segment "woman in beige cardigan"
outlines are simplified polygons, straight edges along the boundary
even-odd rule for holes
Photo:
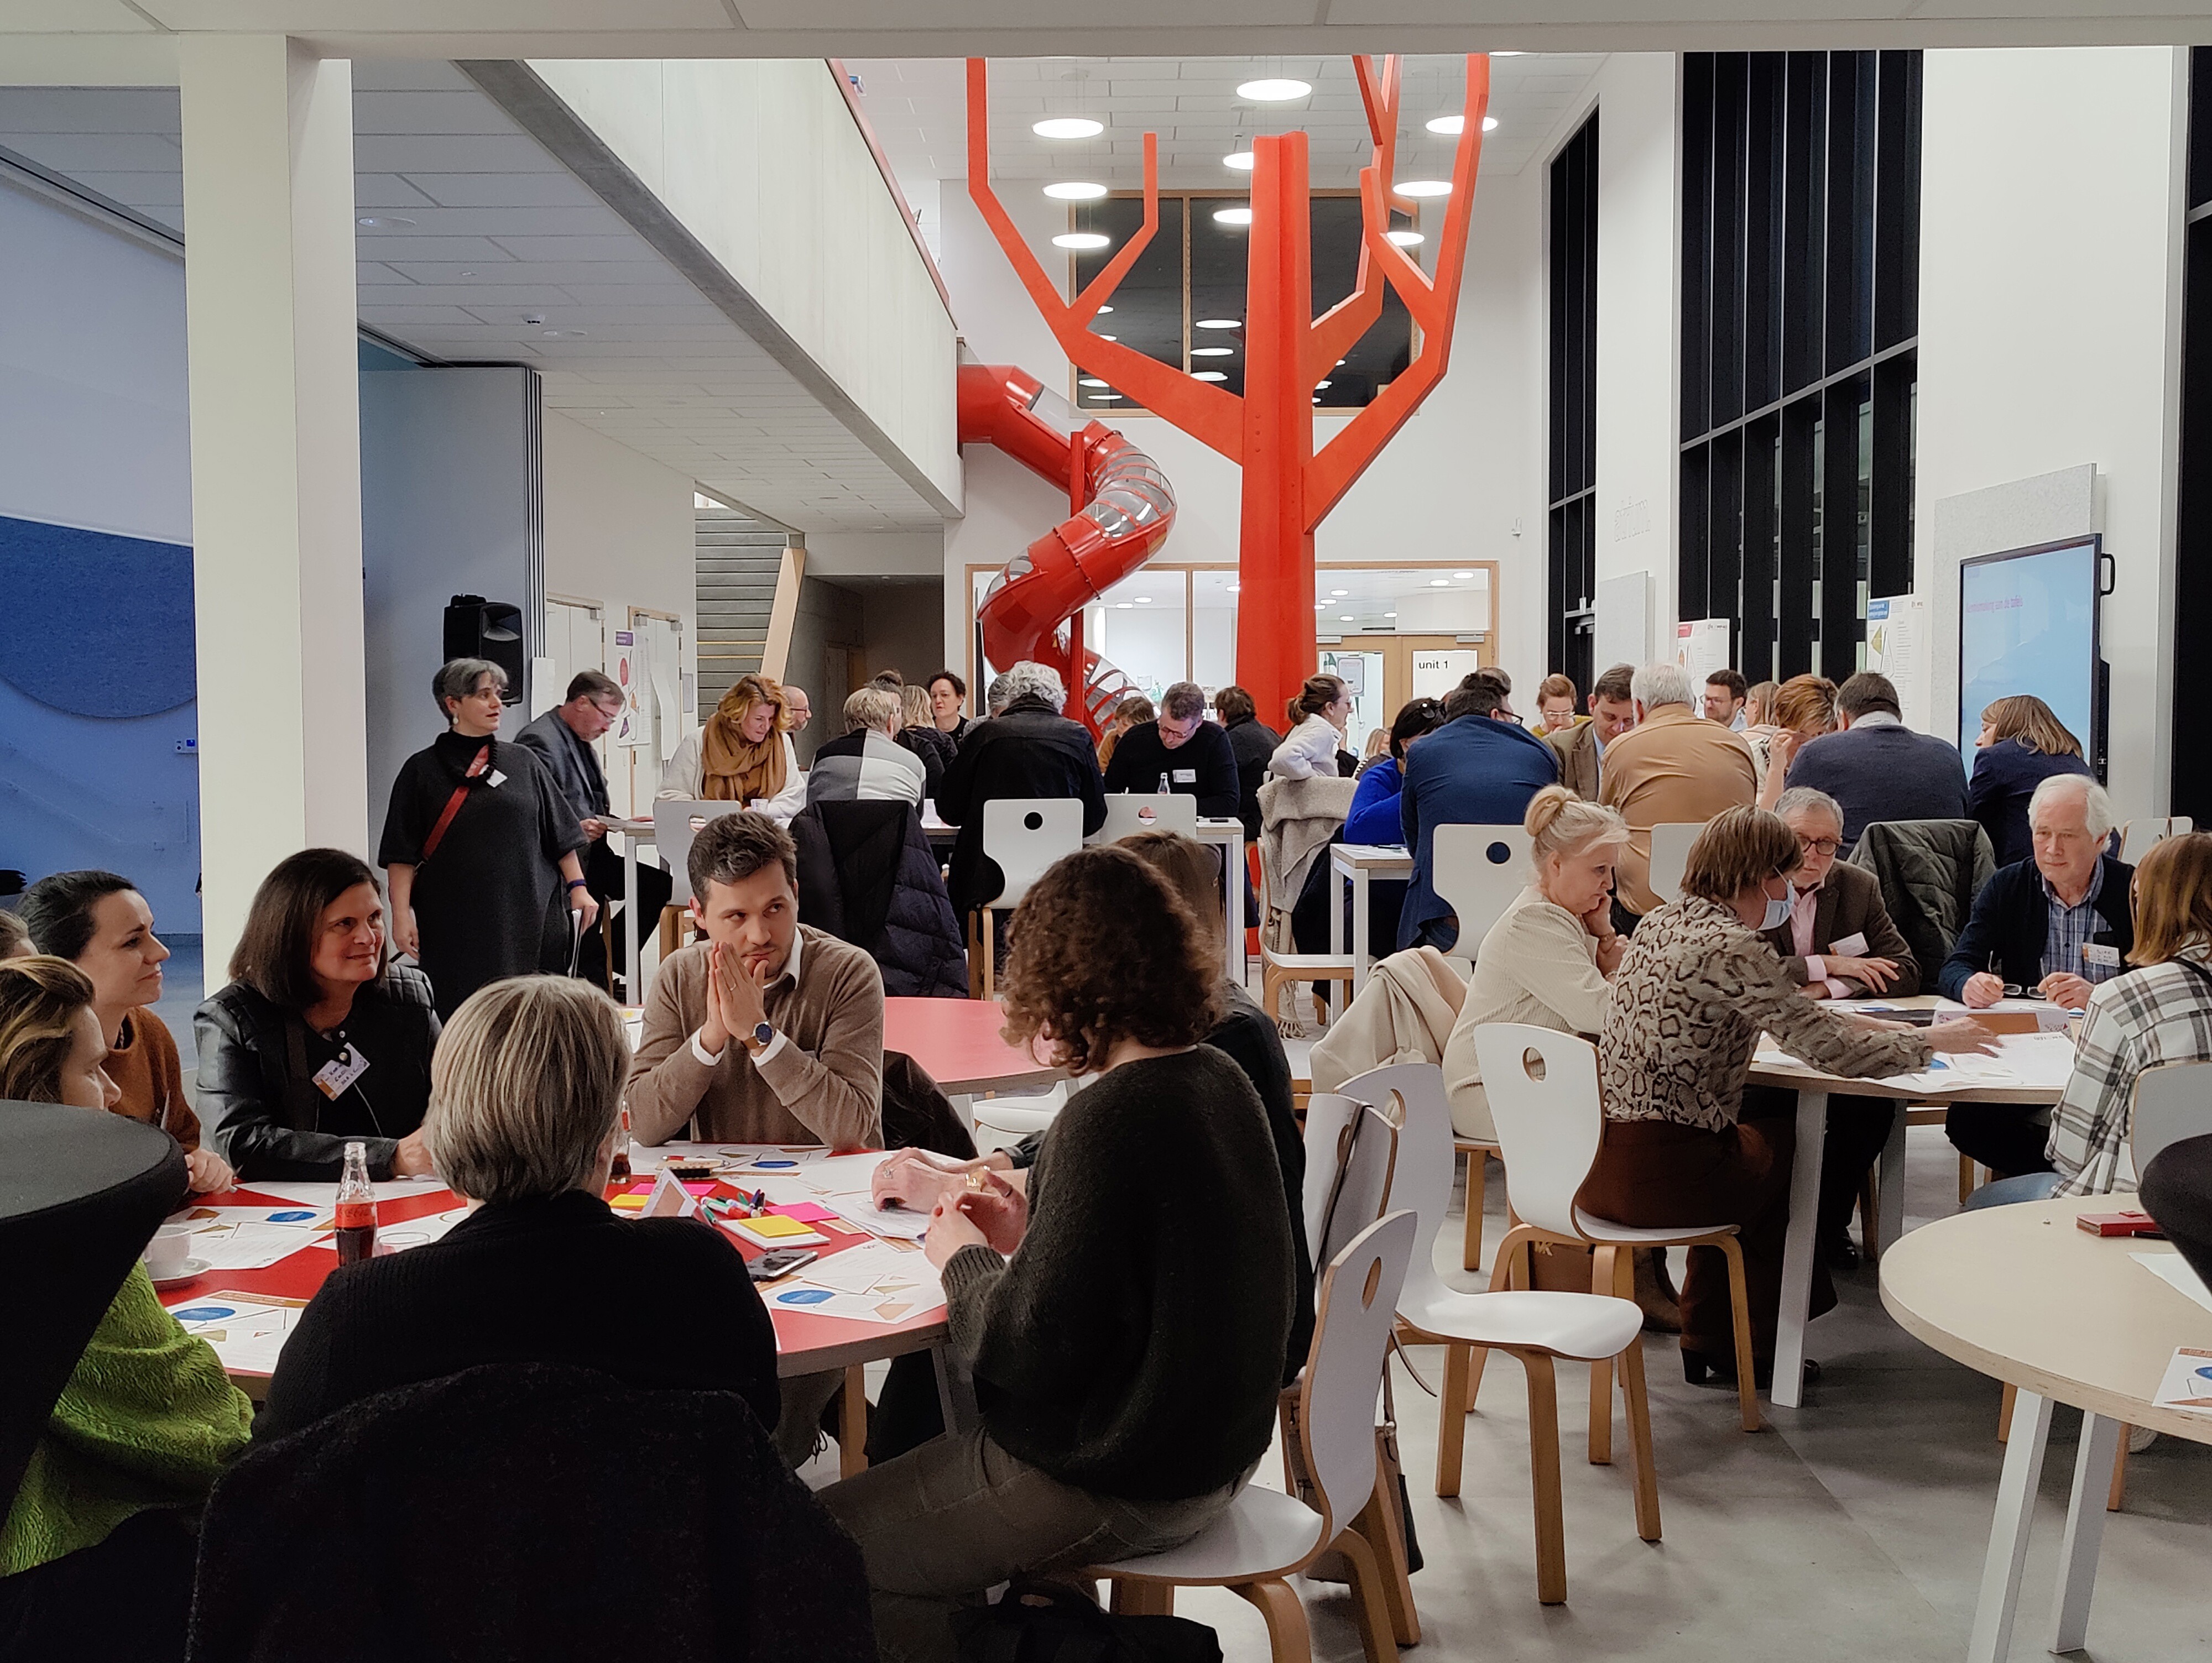
[[[1474,1029],[1484,1023],[1525,1023],[1570,1033],[1595,1035],[1601,1023],[1610,977],[1620,963],[1626,942],[1613,928],[1609,901],[1614,865],[1629,832],[1617,811],[1582,799],[1564,786],[1539,790],[1531,801],[1523,822],[1534,845],[1531,881],[1485,935],[1475,959],[1471,980],[1442,1059],[1455,1130],[1461,1137],[1490,1144],[1497,1139],[1473,1043]]]

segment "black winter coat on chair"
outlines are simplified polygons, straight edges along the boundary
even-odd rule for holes
[[[886,996],[967,998],[969,990],[964,941],[933,851],[911,805],[891,801],[817,802],[798,815],[789,827],[799,852],[799,920],[864,950],[878,961]]]

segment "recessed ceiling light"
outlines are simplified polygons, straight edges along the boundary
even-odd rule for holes
[[[1518,51],[1494,51],[1486,55],[1497,58],[1515,58],[1527,54]]]
[[[1254,152],[1247,149],[1224,156],[1222,161],[1224,166],[1234,170],[1250,172],[1255,167],[1255,157]]]
[[[1193,372],[1193,379],[1211,382],[1225,380],[1228,377],[1224,372],[1215,370],[1203,370]]]
[[[1102,304],[1097,309],[1097,313],[1101,315],[1111,313],[1115,311],[1115,307],[1109,304]]]
[[[1237,89],[1237,96],[1256,102],[1288,102],[1308,96],[1313,89],[1309,82],[1291,78],[1263,78],[1240,84]]]
[[[1395,618],[1398,615],[1395,610],[1390,610],[1385,612],[1383,616],[1387,618]]]
[[[1212,356],[1232,355],[1237,349],[1230,346],[1202,346],[1191,349],[1191,356]]]
[[[1053,118],[1036,122],[1032,127],[1033,133],[1039,137],[1055,139],[1093,137],[1103,131],[1103,123],[1088,118]]]
[[[1123,396],[1116,392],[1103,391],[1092,393],[1091,396],[1094,401],[1119,401]]]
[[[1194,321],[1194,328],[1211,330],[1225,330],[1242,328],[1242,319],[1206,319]]]
[[[1100,331],[1097,337],[1108,341],[1118,341],[1118,335]]]
[[[415,226],[417,222],[414,218],[388,215],[362,215],[357,219],[357,224],[364,228],[382,228]]]
[[[1116,610],[1132,610],[1131,603],[1122,602],[1115,604]]]
[[[1333,385],[1333,380],[1325,379],[1319,381],[1316,384],[1316,391],[1325,389]]]
[[[1483,132],[1488,132],[1495,130],[1499,124],[1498,117],[1486,115],[1483,120],[1482,128]]]
[[[1385,233],[1386,240],[1395,246],[1401,248],[1417,246],[1424,242],[1425,239],[1422,234],[1407,229],[1392,229]],[[1059,242],[1065,240],[1056,238],[1054,241]],[[1102,244],[1105,240],[1102,238],[1098,240]]]
[[[1425,123],[1426,130],[1438,135],[1456,136],[1463,130],[1463,115],[1454,114],[1433,118]]]
[[[1244,227],[1252,224],[1254,215],[1250,207],[1232,206],[1216,209],[1212,216],[1215,222],[1233,227]]]
[[[1079,385],[1090,388],[1106,388],[1110,384],[1103,379],[1092,378],[1084,378],[1079,380]]]
[[[1339,615],[1340,622],[1351,622],[1354,621],[1354,615],[1347,614],[1343,615]]]
[[[1050,240],[1055,246],[1068,250],[1086,251],[1103,249],[1109,245],[1111,240],[1103,233],[1072,232],[1056,235]]]
[[[1395,188],[1398,194],[1414,198],[1430,198],[1448,196],[1452,189],[1449,180],[1417,179],[1400,183]]]
[[[1449,587],[1449,580],[1443,579],[1431,580],[1428,586],[1437,587]]]
[[[1137,604],[1151,604],[1152,597],[1139,596],[1135,598]]]
[[[1348,596],[1348,589],[1334,589],[1330,592],[1332,598],[1343,598]]]
[[[1475,574],[1471,571],[1458,571],[1452,574],[1453,578],[1461,580],[1471,580]]]
[[[1106,197],[1109,188],[1103,184],[1079,181],[1064,181],[1049,184],[1042,187],[1042,193],[1049,198],[1071,201],[1092,201]]]
[[[1232,583],[1227,586],[1227,592],[1233,594],[1240,592],[1241,585],[1236,583]]]

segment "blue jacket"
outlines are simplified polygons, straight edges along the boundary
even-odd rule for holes
[[[2091,770],[2079,756],[2045,754],[2014,739],[2002,741],[1976,751],[1968,794],[1970,816],[1982,824],[1990,838],[1996,860],[2000,867],[2032,859],[2033,848],[2027,815],[2033,792],[2045,778],[2062,775],[2088,775]]]
[[[2048,906],[2033,859],[2001,867],[1977,896],[1969,920],[1937,977],[1940,992],[1956,1000],[1971,975],[1993,968],[2008,983],[2030,987],[2043,979],[2042,957],[2048,933]],[[2135,868],[2108,855],[2104,858],[2101,886],[2094,905],[2107,927],[2094,935],[2093,941],[2116,947],[2124,957],[2134,946],[2130,895]]]
[[[1344,842],[1357,845],[1392,845],[1401,837],[1400,796],[1404,784],[1399,761],[1385,756],[1359,776],[1344,830]]]
[[[1946,741],[1898,725],[1881,725],[1826,735],[1804,746],[1791,764],[1785,781],[1789,787],[1809,786],[1823,790],[1837,799],[1844,811],[1844,852],[1848,856],[1868,822],[1969,818],[1965,771],[1959,752]]]
[[[1425,944],[1449,950],[1456,942],[1457,925],[1449,906],[1437,896],[1432,885],[1432,834],[1437,824],[1521,824],[1534,792],[1559,781],[1559,765],[1553,749],[1518,725],[1483,716],[1462,716],[1425,735],[1408,754],[1399,801],[1403,839],[1415,862],[1401,917],[1397,944],[1401,950]]]

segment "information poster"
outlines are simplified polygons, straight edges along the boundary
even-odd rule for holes
[[[1705,678],[1711,673],[1732,667],[1731,620],[1719,618],[1681,622],[1677,627],[1677,661],[1690,675],[1694,709],[1703,714],[1702,695]]]
[[[1864,669],[1887,677],[1898,689],[1905,721],[1911,725],[1924,727],[1925,678],[1928,668],[1924,650],[1924,605],[1917,597],[1908,596],[1870,598],[1867,604]]]
[[[650,746],[652,737],[649,672],[646,661],[647,651],[641,634],[622,629],[614,633],[614,676],[623,693],[623,707],[608,737],[617,748],[639,749]]]

